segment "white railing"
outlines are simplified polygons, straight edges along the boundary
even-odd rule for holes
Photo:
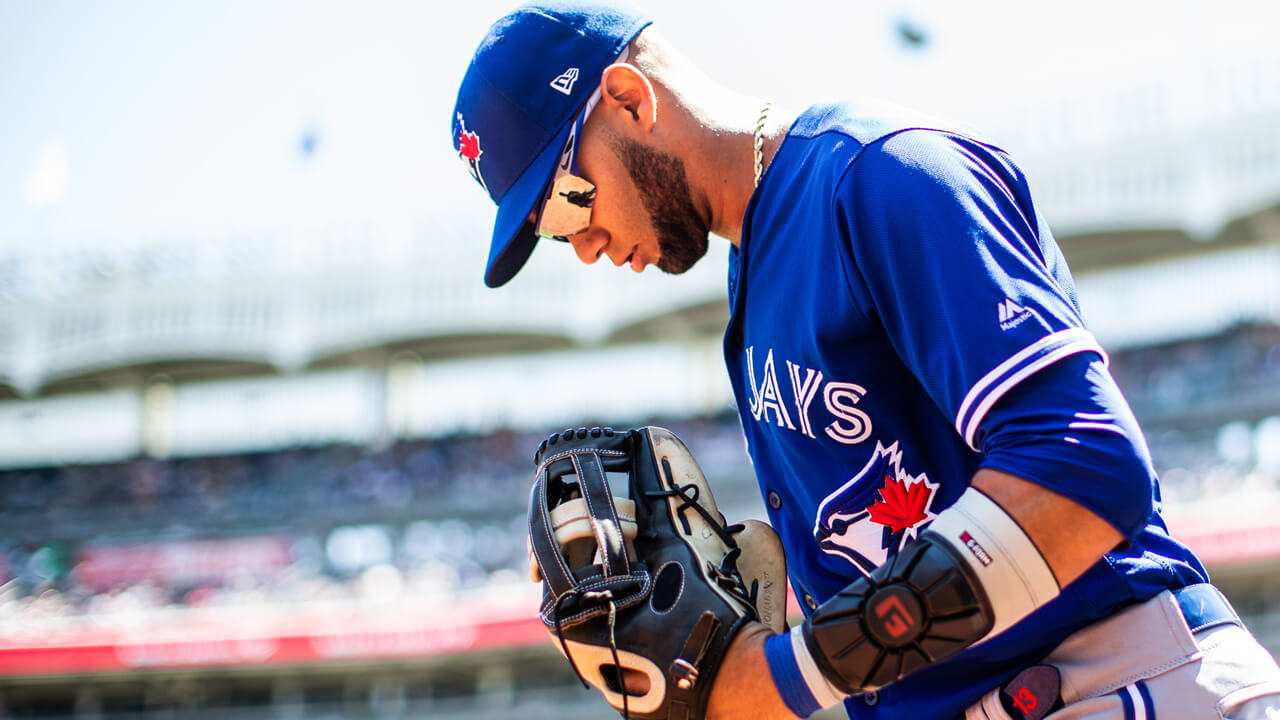
[[[89,270],[77,261],[66,265],[54,254],[20,257],[9,271],[26,279],[11,283],[9,301],[0,305],[0,380],[30,394],[52,379],[145,362],[209,357],[268,363],[285,370],[297,369],[322,356],[409,339],[477,335],[516,335],[567,338],[578,344],[595,344],[620,327],[724,297],[725,243],[687,277],[676,280],[653,272],[640,277],[614,267],[566,268],[568,248],[547,242],[515,281],[496,292],[482,286],[484,230],[471,237],[429,238],[411,244],[387,227],[383,252],[297,254],[301,262],[270,262],[293,255],[270,246],[272,239],[264,236],[264,265],[245,270],[234,257],[219,256],[196,271],[157,276],[146,271],[148,259],[160,251],[147,246],[116,254],[111,270]],[[192,251],[182,262],[202,263],[206,255]]]

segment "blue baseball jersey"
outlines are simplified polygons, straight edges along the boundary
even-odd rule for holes
[[[1032,480],[1085,505],[1122,531],[1127,540],[1053,600],[1005,632],[883,689],[845,701],[851,717],[955,718],[984,693],[1036,661],[1070,633],[1128,604],[1208,578],[1194,554],[1169,536],[1159,513],[1159,487],[1136,422],[1105,367],[1106,355],[1085,325],[1066,263],[1032,199],[1025,175],[1002,150],[912,112],[871,100],[810,108],[795,121],[749,203],[740,245],[730,250],[729,289],[731,315],[723,346],[750,455],[771,520],[786,546],[790,581],[806,612],[901,551],[968,487],[977,469],[992,467]]]

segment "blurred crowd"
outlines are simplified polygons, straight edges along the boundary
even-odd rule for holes
[[[1273,325],[1244,325],[1220,337],[1187,340],[1167,345],[1129,349],[1112,355],[1110,369],[1140,418],[1169,412],[1183,413],[1206,404],[1223,404],[1236,409],[1260,393],[1273,402],[1280,394],[1280,327]]]
[[[544,435],[501,430],[487,434],[402,440],[382,447],[324,446],[236,456],[161,460],[145,458],[113,464],[0,471],[0,625],[0,636],[52,618],[122,618],[162,608],[304,603],[337,600],[375,603],[402,597],[440,598],[465,590],[527,581],[524,516],[534,451]],[[1168,501],[1188,501],[1243,489],[1278,489],[1280,440],[1266,433],[1280,433],[1280,328],[1248,325],[1218,337],[1113,353],[1111,369],[1145,426]],[[735,412],[655,423],[672,428],[689,445],[712,480],[727,515],[760,515],[760,503]],[[182,552],[198,554],[194,564],[233,568],[192,575],[139,566],[137,557],[160,559],[167,547],[199,539]],[[279,562],[236,562],[231,542],[245,536],[280,545]],[[1219,420],[1205,410],[1216,402],[1250,410],[1251,418]],[[103,574],[102,561],[119,552],[114,574]],[[199,561],[201,551],[221,556]]]
[[[379,510],[425,515],[502,506],[532,469],[531,457],[538,438],[502,431],[487,435],[398,442],[378,449],[343,445],[287,449],[266,453],[162,460],[143,458],[116,464],[71,466],[13,471],[0,474],[0,511],[11,518],[10,528],[26,541],[31,528],[42,539],[76,539],[134,533],[148,534],[185,527],[232,530],[268,526],[274,523],[322,525],[336,521],[379,517]]]
[[[399,441],[382,448],[339,446],[285,449],[274,453],[169,460],[141,459],[125,463],[0,472],[0,603],[0,635],[38,619],[77,616],[103,619],[171,606],[197,607],[348,600],[379,602],[406,596],[426,598],[514,582],[528,582],[524,520],[535,450],[546,435],[500,431],[489,434]],[[760,504],[735,414],[664,423],[691,447],[718,490],[722,507],[753,515]],[[265,562],[232,545],[243,538],[283,543],[284,562]],[[195,574],[181,564],[217,567]]]

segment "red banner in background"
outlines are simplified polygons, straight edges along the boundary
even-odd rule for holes
[[[536,585],[491,589],[480,597],[459,598],[456,602],[437,603],[412,599],[386,605],[362,606],[344,603],[154,610],[137,617],[115,618],[114,627],[102,627],[114,618],[69,618],[0,635],[0,676],[38,676],[113,673],[143,670],[286,666],[331,662],[398,660],[444,656],[550,642],[548,633],[536,615],[539,597]]]
[[[221,631],[212,634],[189,628],[193,636],[183,639],[133,641],[122,637],[98,637],[77,645],[40,645],[0,649],[0,676],[55,676],[75,674],[106,674],[141,670],[284,666],[340,661],[400,660],[460,654],[490,649],[521,647],[550,641],[539,619],[521,618],[448,628],[356,629],[328,634],[289,634],[248,637],[223,636]]]
[[[305,604],[297,606],[249,607],[238,606],[156,610],[135,617],[69,618],[5,634],[0,626],[0,676],[47,676],[124,673],[147,670],[210,669],[241,667],[272,667],[358,661],[410,660],[555,643],[537,615],[542,589],[531,582],[472,591],[445,602],[424,598],[408,598],[387,605],[361,606],[355,603]],[[798,620],[800,610],[792,592],[787,591],[788,615]]]
[[[1260,501],[1242,498],[1230,514],[1224,514],[1213,507],[1197,508],[1201,512],[1193,512],[1184,507],[1169,515],[1168,524],[1172,535],[1192,549],[1207,567],[1226,566],[1280,559],[1280,504],[1266,497]]]
[[[78,557],[77,571],[88,585],[98,591],[151,579],[175,586],[188,586],[206,583],[222,583],[235,574],[267,575],[286,568],[290,563],[290,540],[284,535],[258,535],[229,538],[149,542],[129,544],[91,546],[82,550]]]

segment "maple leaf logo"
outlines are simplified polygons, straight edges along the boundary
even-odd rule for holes
[[[934,514],[927,510],[935,490],[922,480],[911,483],[886,475],[885,485],[880,491],[880,498],[867,508],[871,521],[888,527],[895,533],[908,530],[928,520]]]
[[[903,469],[903,453],[896,442],[886,446],[877,441],[876,448],[861,470],[822,501],[816,513],[813,533],[819,547],[824,553],[845,559],[864,573],[869,573],[892,558],[917,536],[919,531],[937,516],[930,509],[940,484],[930,482],[925,473],[914,475]]]
[[[471,174],[482,187],[487,190],[487,186],[480,169],[478,161],[482,153],[478,133],[467,131],[463,117],[461,113],[457,113],[456,118],[458,127],[457,138],[457,148],[460,158],[466,163]]]
[[[458,151],[461,157],[469,161],[474,161],[478,160],[481,153],[478,136],[473,132],[468,132],[461,130],[458,137]]]

